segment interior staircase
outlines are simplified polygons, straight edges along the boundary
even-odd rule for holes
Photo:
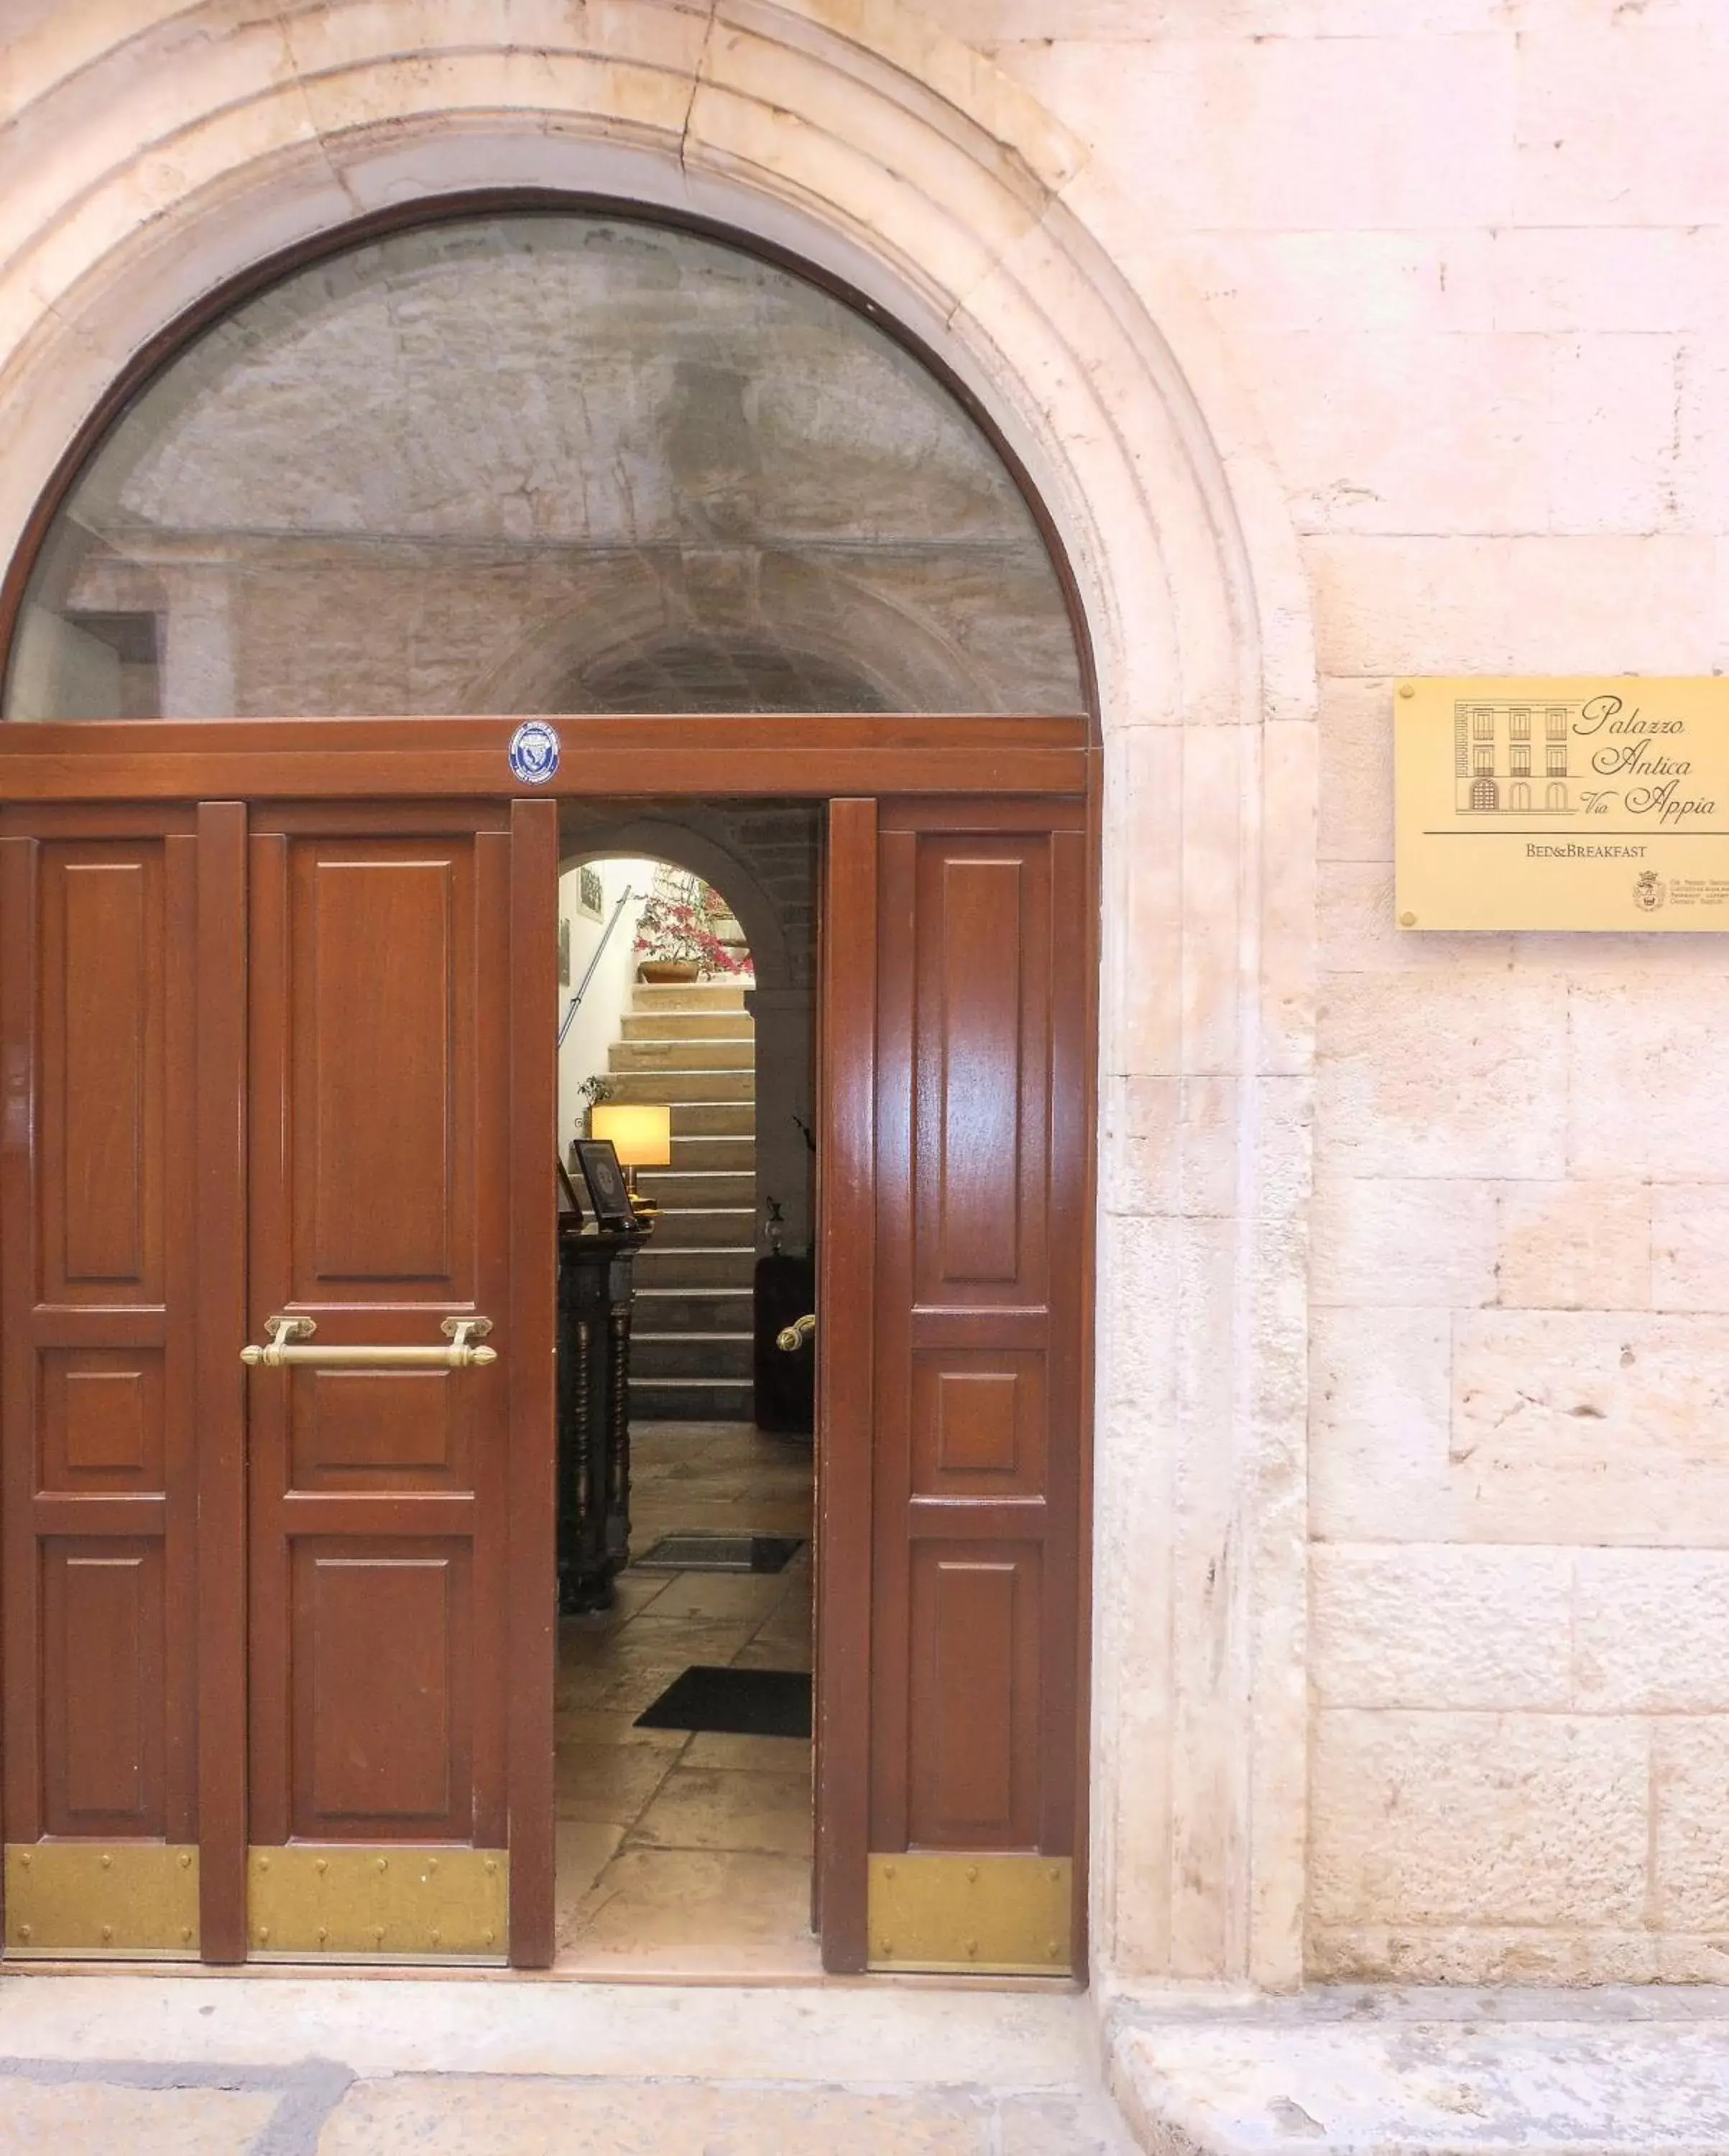
[[[670,1103],[671,1165],[638,1171],[638,1188],[661,1208],[654,1233],[637,1255],[629,1408],[633,1419],[749,1420],[752,1418],[752,1276],[756,1255],[755,1068],[753,1025],[737,983],[719,980],[689,985],[636,984],[621,1039],[609,1051],[614,1100]]]

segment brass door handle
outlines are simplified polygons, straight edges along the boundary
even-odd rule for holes
[[[815,1314],[810,1313],[801,1317],[793,1324],[780,1331],[777,1337],[777,1345],[782,1352],[795,1353],[814,1334],[817,1321]]]
[[[316,1332],[316,1322],[309,1317],[277,1314],[265,1320],[266,1345],[249,1344],[241,1350],[241,1361],[250,1367],[312,1367],[332,1368],[459,1368],[490,1365],[498,1359],[495,1349],[476,1343],[492,1330],[492,1322],[485,1317],[445,1317],[440,1328],[451,1344],[447,1347],[384,1344],[316,1347],[301,1344]]]

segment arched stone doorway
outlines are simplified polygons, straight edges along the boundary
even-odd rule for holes
[[[1089,716],[1071,608],[1029,500],[973,411],[854,304],[718,237],[596,208],[456,205],[439,220],[390,218],[283,266],[254,300],[228,304],[115,410],[18,563],[1,755],[13,901],[35,911],[49,1002],[11,1004],[18,1065],[49,1098],[22,1271],[69,1253],[39,1322],[80,1310],[79,1348],[8,1330],[16,1473],[41,1415],[95,1413],[39,1517],[14,1524],[9,1591],[59,1612],[17,1640],[8,1727],[131,1731],[136,1754],[91,1777],[85,1737],[47,1749],[13,1788],[13,1951],[77,1950],[67,1895],[136,1946],[153,1866],[176,1880],[176,1940],[207,1955],[550,1958],[552,1687],[541,1590],[553,1523],[532,1497],[548,1455],[550,1279],[533,1255],[552,1214],[533,1140],[554,1137],[536,1033],[542,875],[566,841],[620,829],[608,801],[671,794],[692,850],[763,872],[826,824],[821,1086],[810,1120],[828,1179],[820,1218],[818,1907],[827,1965],[1064,1971],[1076,1955],[1087,1116]],[[776,1083],[800,1086],[811,1062],[809,863],[799,947],[762,891]],[[114,1486],[154,1505],[152,1532],[93,1545],[95,1381],[126,1380],[138,1440]],[[465,716],[502,649],[517,674],[640,705],[712,696],[713,711]],[[98,1004],[131,1011],[130,1056],[100,1070],[74,1050]],[[163,1269],[168,1213],[206,1205],[193,1276]],[[608,1265],[642,1229],[590,1180]],[[111,1127],[131,1118],[131,1179],[103,1187]],[[626,1429],[613,1413],[607,1489],[628,1491]],[[104,1835],[129,1838],[141,1877],[114,1881]],[[90,1584],[110,1563],[136,1574],[118,1604]],[[167,1013],[191,1010],[193,1081]],[[206,932],[223,960],[186,982]],[[223,1347],[252,1371],[237,1399]],[[960,711],[883,712],[921,696]]]
[[[1111,1973],[1292,1980],[1297,1973],[1305,1774],[1301,1681],[1302,1417],[1301,1118],[1312,953],[1313,684],[1305,592],[1257,429],[1213,350],[1201,307],[1049,116],[983,61],[890,5],[845,35],[808,7],[771,4],[694,38],[675,10],[542,28],[534,54],[467,37],[457,66],[454,27],[425,23],[413,39],[352,15],[287,54],[269,25],[225,33],[189,61],[178,23],[133,37],[103,68],[100,37],[58,73],[21,54],[20,105],[70,142],[95,99],[125,154],[45,172],[40,223],[19,236],[13,269],[44,300],[0,359],[17,449],[0,485],[8,533],[20,530],[54,461],[116,367],[193,298],[280,241],[330,227],[366,207],[480,183],[618,190],[645,203],[693,203],[743,228],[790,239],[940,343],[1024,449],[1075,561],[1099,649],[1103,725],[1116,752],[1104,839],[1108,948],[1101,1014],[1105,1070],[1136,1077],[1134,1115],[1106,1127],[1101,1260],[1133,1319],[1103,1319],[1100,1430],[1099,1654],[1110,1677],[1095,1728],[1094,1950]],[[1150,1137],[1171,1151],[1177,1184],[1237,1192],[1217,1261],[1178,1206],[1138,1201],[1133,1163]],[[1227,946],[1237,957],[1205,1023],[1165,1037],[1147,959],[1156,947],[1172,978],[1205,975]],[[1182,803],[1189,875],[1131,828],[1134,803]],[[1230,1076],[1239,1113],[1147,1121],[1163,1096]],[[1140,1373],[1188,1369],[1180,1307],[1208,1376],[1164,1389]],[[1215,1494],[1181,1522],[1165,1499],[1174,1480]],[[1193,1581],[1194,1593],[1147,1591],[1148,1579]]]

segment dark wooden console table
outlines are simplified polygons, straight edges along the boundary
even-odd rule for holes
[[[557,1563],[560,1609],[567,1613],[591,1612],[611,1606],[615,1578],[628,1560],[629,1526],[628,1375],[634,1262],[641,1235],[561,1227],[559,1240],[557,1404],[558,1436]]]

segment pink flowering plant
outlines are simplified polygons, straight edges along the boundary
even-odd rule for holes
[[[727,908],[710,886],[695,877],[683,877],[659,884],[639,916],[634,943],[636,956],[652,961],[695,963],[705,974],[725,974],[748,971],[751,961],[745,949],[723,942],[717,932],[717,922],[726,917]]]

